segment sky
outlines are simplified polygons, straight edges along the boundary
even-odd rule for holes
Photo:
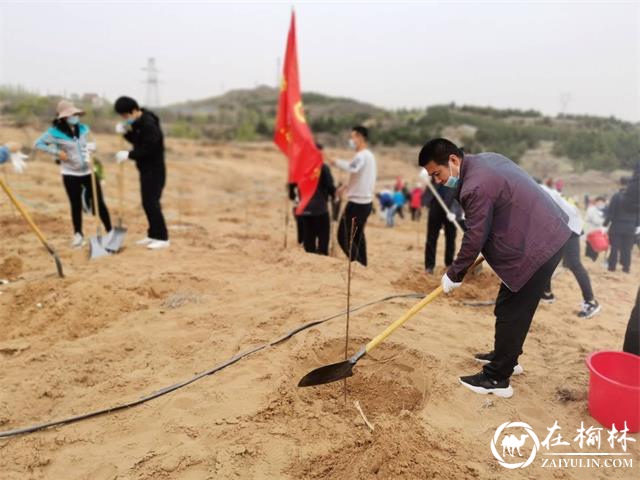
[[[160,78],[160,102],[164,104],[215,96],[231,89],[276,84],[278,60],[283,58],[292,6],[296,11],[301,84],[303,90],[350,97],[387,108],[412,108],[447,103],[539,110],[546,114],[568,113],[613,116],[640,122],[640,2],[377,2],[239,2],[122,2],[112,1],[40,2],[0,0],[0,85],[20,85],[43,94],[97,93],[113,99],[124,93],[146,101],[145,66],[149,57],[155,57]]]

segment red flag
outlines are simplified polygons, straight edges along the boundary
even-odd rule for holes
[[[297,184],[300,197],[300,202],[296,210],[297,214],[301,214],[316,191],[322,166],[322,154],[317,148],[304,114],[300,90],[297,56],[295,21],[295,13],[292,12],[290,28],[288,34],[285,58],[274,135],[274,142],[289,159],[289,182]]]

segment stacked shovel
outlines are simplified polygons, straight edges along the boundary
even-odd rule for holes
[[[123,165],[119,163],[118,186],[119,205],[118,220],[118,225],[106,236],[102,236],[100,221],[98,213],[99,208],[98,206],[97,183],[94,161],[89,151],[87,153],[87,159],[90,165],[91,174],[92,192],[93,214],[96,224],[96,235],[89,238],[89,258],[94,259],[102,257],[119,251],[123,245],[127,230],[122,223],[123,197],[124,192],[123,183]]]

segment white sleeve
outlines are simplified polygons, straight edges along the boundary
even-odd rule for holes
[[[355,173],[359,171],[363,168],[365,161],[360,155],[356,155],[351,162],[344,160],[336,160],[336,166],[342,170],[352,173]]]

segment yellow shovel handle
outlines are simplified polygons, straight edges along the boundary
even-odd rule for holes
[[[15,196],[4,180],[0,178],[0,185],[11,201],[27,222],[40,240],[47,249],[50,250],[50,248],[46,239],[42,233],[36,225],[29,214]]]
[[[390,325],[381,333],[370,341],[365,347],[365,351],[368,353],[395,331],[398,328],[414,316],[427,305],[440,295],[443,291],[441,286],[438,287],[404,314],[404,315],[395,321]],[[479,257],[469,269],[472,270],[484,261],[484,257]]]

